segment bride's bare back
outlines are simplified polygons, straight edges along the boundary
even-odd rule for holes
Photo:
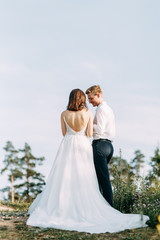
[[[61,118],[61,125],[63,137],[66,133],[66,127],[64,121],[64,117],[67,123],[74,131],[78,132],[82,130],[85,126],[88,121],[87,128],[87,136],[90,137],[92,136],[93,132],[93,118],[92,114],[89,110],[83,109],[84,110],[77,111],[73,111],[67,110],[63,112],[62,111]]]

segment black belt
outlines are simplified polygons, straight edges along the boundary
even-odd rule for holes
[[[110,142],[111,144],[112,141],[108,139],[97,139],[93,140],[93,142],[100,141]]]

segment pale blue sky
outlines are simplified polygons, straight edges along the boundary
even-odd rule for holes
[[[12,141],[16,148],[22,148],[25,142],[31,145],[34,155],[47,157],[43,167],[42,172],[47,176],[62,138],[60,127],[60,114],[66,107],[70,91],[75,88],[80,88],[85,91],[91,85],[98,84],[102,87],[104,98],[113,109],[116,117],[116,137],[114,143],[115,155],[119,155],[119,149],[122,148],[122,156],[129,161],[134,157],[134,151],[140,149],[146,157],[146,165],[152,155],[160,139],[160,99],[159,95],[160,89],[160,73],[159,69],[160,57],[160,0],[154,0],[113,0],[87,1],[69,0],[65,1],[57,0],[0,0],[0,120],[0,167],[4,157],[3,147],[8,140]],[[0,176],[0,188],[7,184],[6,176]]]

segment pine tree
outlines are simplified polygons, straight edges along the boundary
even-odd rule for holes
[[[121,148],[120,151],[120,155],[112,158],[109,165],[108,165],[111,176],[113,178],[114,178],[116,173],[116,175],[118,174],[120,179],[126,182],[127,183],[129,183],[133,181],[133,178],[134,174],[131,167],[128,162],[124,159],[122,157]]]
[[[140,150],[137,150],[134,152],[135,156],[134,158],[131,162],[132,168],[135,172],[138,178],[139,176],[140,178],[140,171],[143,165],[145,156],[142,154]]]
[[[25,148],[20,150],[23,154],[24,155],[20,159],[23,165],[24,175],[25,178],[23,183],[18,186],[21,187],[22,191],[21,195],[24,198],[28,201],[29,201],[34,198],[37,194],[41,192],[44,184],[45,184],[44,177],[41,173],[37,172],[35,169],[37,165],[42,165],[43,160],[44,162],[44,157],[38,157],[40,158],[35,157],[32,153],[31,148],[26,142],[24,147]]]
[[[152,181],[156,181],[157,182],[159,181],[160,173],[160,151],[159,147],[156,147],[154,154],[154,155],[151,159],[151,163],[150,163],[152,167],[152,172],[151,170],[150,175],[152,179]]]
[[[4,150],[8,153],[5,156],[5,160],[4,158],[3,162],[5,165],[5,167],[1,170],[1,174],[6,171],[9,171],[9,176],[8,174],[9,179],[8,179],[11,183],[11,199],[13,203],[15,200],[15,184],[14,184],[17,179],[21,179],[23,175],[22,171],[19,170],[19,168],[20,162],[17,153],[18,155],[18,152],[14,147],[11,141],[7,141],[6,146],[5,145]]]
[[[120,149],[120,153],[118,157],[114,157],[111,159],[111,163],[109,167],[109,171],[111,174],[112,179],[111,181],[113,188],[114,200],[114,204],[115,208],[121,211],[130,212],[130,205],[134,204],[133,203],[133,198],[135,191],[136,185],[135,187],[134,180],[134,174],[132,171],[132,169],[128,162],[124,159],[122,158],[122,154]]]

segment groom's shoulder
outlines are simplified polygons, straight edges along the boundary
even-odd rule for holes
[[[98,111],[105,112],[113,112],[112,108],[110,107],[106,101],[104,101],[103,104],[100,105],[97,109]]]

